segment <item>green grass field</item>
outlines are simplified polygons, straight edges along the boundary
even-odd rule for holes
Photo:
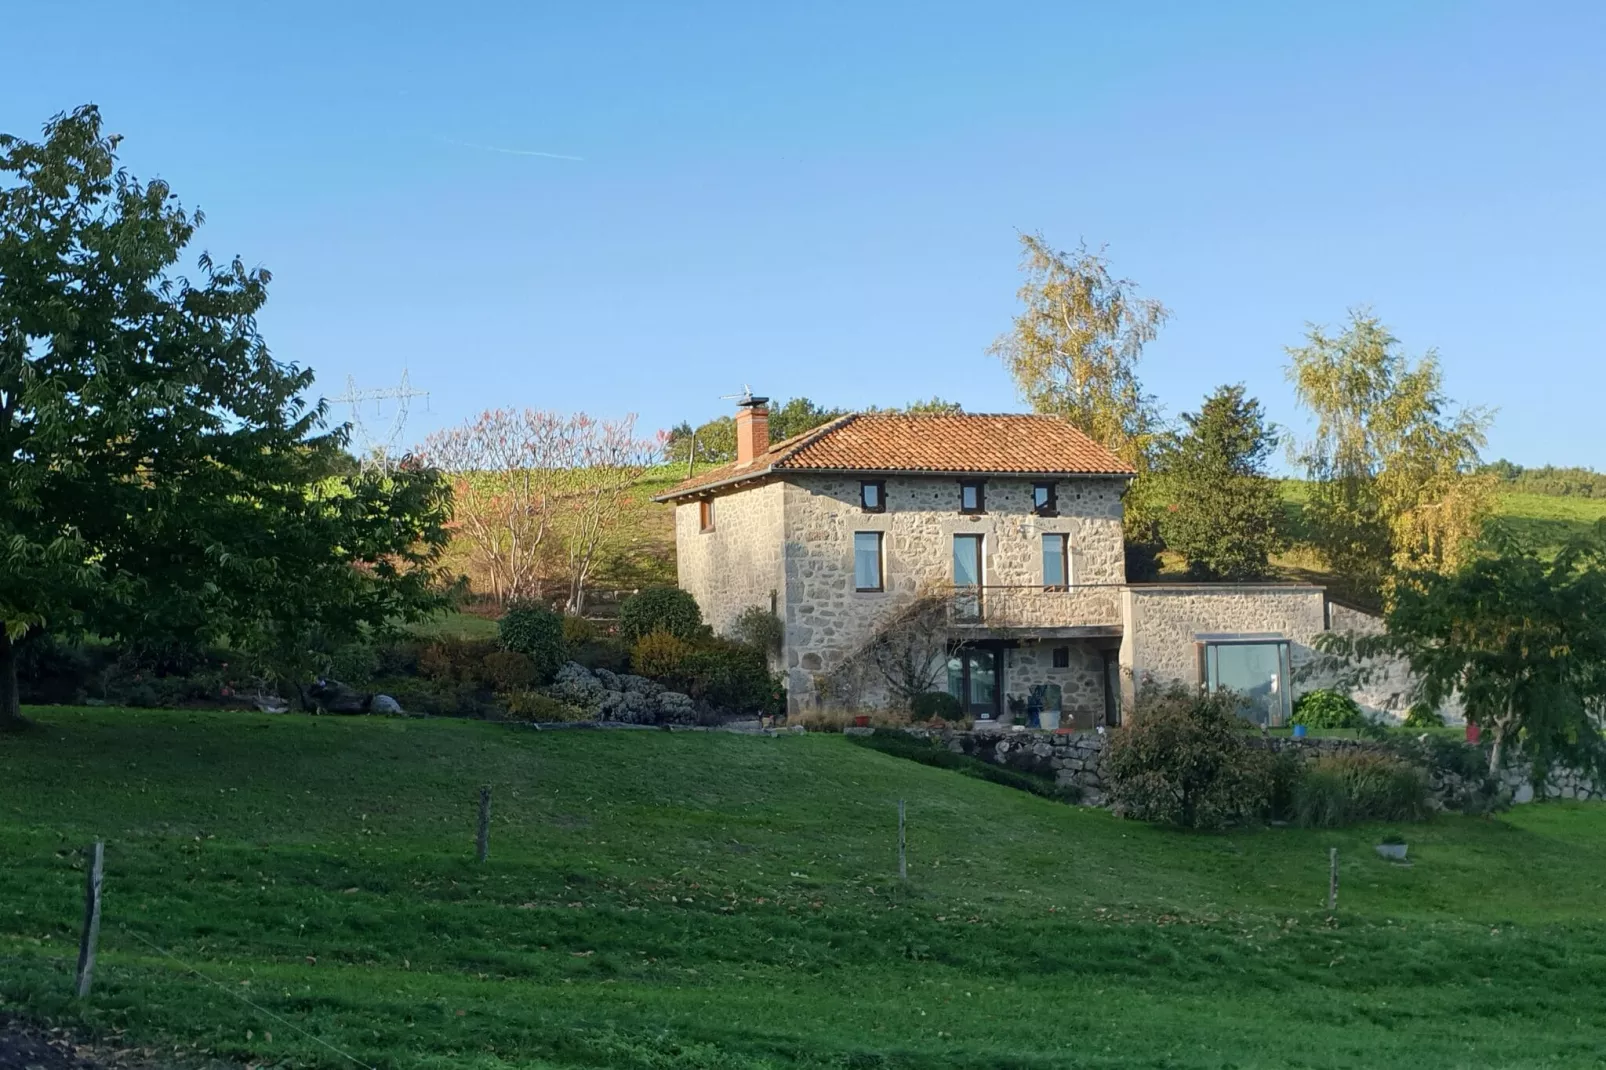
[[[1606,1047],[1606,807],[1546,804],[1493,819],[1446,819],[1407,829],[1414,867],[1389,866],[1370,849],[1386,829],[1327,832],[1267,829],[1203,836],[1136,825],[819,736],[770,738],[698,733],[529,731],[486,723],[42,708],[36,732],[0,739],[0,1010],[67,1023],[131,1043],[163,1043],[260,1066],[350,1066],[322,1041],[372,1067],[621,1067],[660,1070],[779,1067],[1596,1067]],[[83,880],[80,847],[98,835],[107,841],[105,917],[95,993],[83,1003],[70,998]],[[477,787],[496,790],[490,862],[472,861]],[[896,800],[908,799],[910,881],[896,882]],[[1329,845],[1341,849],[1342,891],[1336,919],[1324,910]]]

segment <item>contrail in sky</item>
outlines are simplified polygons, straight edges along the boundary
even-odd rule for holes
[[[442,138],[444,142],[451,145],[485,151],[518,156],[532,157],[579,162],[583,162],[584,158],[578,156],[545,152],[541,151],[517,149],[472,143]]]

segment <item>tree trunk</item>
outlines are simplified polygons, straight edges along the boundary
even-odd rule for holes
[[[1504,757],[1504,749],[1509,726],[1515,724],[1515,718],[1511,708],[1511,704],[1508,700],[1507,716],[1496,719],[1493,724],[1494,736],[1489,759],[1489,773],[1492,778],[1500,775]]]
[[[28,723],[21,717],[17,669],[16,649],[5,625],[0,622],[0,731],[19,729]]]

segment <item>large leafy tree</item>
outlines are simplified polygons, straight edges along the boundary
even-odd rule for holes
[[[1265,576],[1270,555],[1283,547],[1283,511],[1277,484],[1267,475],[1266,462],[1278,444],[1277,434],[1268,424],[1258,400],[1246,397],[1243,385],[1222,386],[1206,399],[1198,412],[1182,415],[1182,428],[1164,442],[1160,451],[1157,492],[1165,503],[1158,510],[1160,532],[1168,548],[1185,556],[1194,579],[1237,581]]]
[[[1364,593],[1383,592],[1392,573],[1422,569],[1452,571],[1468,559],[1491,507],[1494,476],[1479,473],[1478,456],[1489,420],[1483,411],[1457,408],[1443,391],[1441,369],[1432,350],[1413,363],[1401,351],[1400,343],[1374,315],[1358,310],[1338,335],[1312,326],[1304,346],[1290,348],[1288,374],[1300,403],[1316,416],[1317,432],[1302,454],[1312,482],[1307,518],[1311,541],[1333,569]]]
[[[256,327],[270,276],[237,260],[220,266],[202,254],[195,280],[170,273],[202,219],[182,208],[164,182],[141,183],[116,166],[116,138],[105,136],[97,109],[86,107],[50,121],[40,142],[0,135],[0,723],[17,724],[16,645],[33,629],[83,629],[149,647],[228,640],[250,645],[283,666],[315,639],[328,644],[387,628],[437,605],[434,563],[443,542],[450,495],[434,471],[408,463],[389,471],[353,475],[340,432],[325,429],[323,406],[303,402],[311,371],[274,361]]]
[[[1421,569],[1402,577],[1386,619],[1387,631],[1380,636],[1323,638],[1329,651],[1365,659],[1387,652],[1409,658],[1420,700],[1434,708],[1458,694],[1468,719],[1490,733],[1490,770],[1496,771],[1513,751],[1542,778],[1547,769],[1562,765],[1606,771],[1606,749],[1602,740],[1602,718],[1606,711],[1606,521],[1589,534],[1572,540],[1554,559],[1544,560],[1534,549],[1495,531],[1491,536],[1492,552],[1471,558],[1449,573]]]
[[[1158,537],[1147,478],[1163,424],[1155,398],[1145,392],[1136,369],[1146,344],[1155,338],[1169,313],[1159,301],[1138,296],[1135,283],[1115,277],[1105,257],[1082,246],[1071,252],[1057,251],[1039,234],[1022,234],[1020,239],[1025,280],[1018,293],[1022,306],[1010,330],[995,341],[989,351],[1003,361],[1022,396],[1035,411],[1059,415],[1136,468],[1138,474],[1126,497],[1125,524],[1130,572],[1149,573]]]

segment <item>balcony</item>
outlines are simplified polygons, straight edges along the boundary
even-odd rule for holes
[[[1000,637],[1070,638],[1121,635],[1120,584],[1061,587],[992,585],[951,587],[947,589],[949,628],[967,638]]]

